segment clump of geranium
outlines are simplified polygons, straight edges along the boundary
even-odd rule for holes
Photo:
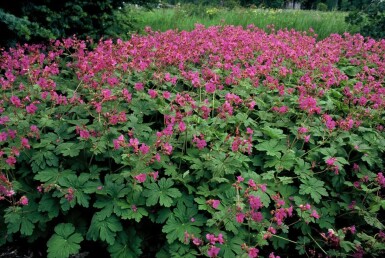
[[[276,30],[269,26],[269,33],[252,25],[245,28],[233,26],[215,26],[207,28],[199,24],[191,32],[168,31],[163,33],[146,30],[148,36],[133,35],[129,41],[105,40],[95,43],[74,38],[53,41],[48,45],[24,45],[2,52],[0,59],[0,189],[1,218],[8,241],[19,238],[37,239],[48,236],[48,257],[70,256],[93,241],[107,248],[112,256],[139,257],[144,253],[154,256],[165,254],[176,257],[198,254],[212,257],[246,255],[250,257],[293,254],[294,249],[300,256],[317,254],[321,251],[329,255],[383,254],[381,203],[384,198],[384,168],[385,60],[385,41],[366,39],[359,35],[333,35],[319,42],[312,31]],[[63,255],[63,249],[74,253]],[[147,244],[157,241],[156,247]]]

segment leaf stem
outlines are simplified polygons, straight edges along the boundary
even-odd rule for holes
[[[292,243],[297,244],[297,242],[283,237],[273,234],[271,235],[273,236],[280,239],[285,240]]]
[[[318,243],[309,233],[308,235],[316,244],[322,251],[323,253],[327,255],[327,253]]]

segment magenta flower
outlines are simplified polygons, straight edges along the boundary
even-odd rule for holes
[[[243,182],[244,180],[245,179],[241,176],[237,176],[237,183]]]
[[[157,171],[153,172],[152,173],[151,171],[150,176],[152,176],[155,181],[157,180],[159,176],[159,172]]]
[[[243,223],[243,222],[245,218],[245,214],[243,213],[237,213],[236,216],[236,221],[239,223]]]
[[[383,188],[385,188],[385,178],[382,172],[380,172],[379,174],[378,172],[376,179],[379,185]]]
[[[31,104],[26,106],[26,109],[27,113],[32,114],[34,114],[37,110],[38,109],[33,103]]]
[[[184,132],[186,129],[186,125],[182,120],[179,124],[178,129],[179,127],[180,132]]]
[[[157,92],[155,90],[151,89],[148,90],[148,94],[149,94],[152,99],[153,97],[153,99],[157,97]]]
[[[80,137],[84,139],[89,139],[90,138],[90,134],[89,131],[85,130],[80,130],[79,133]]]
[[[320,217],[316,210],[312,210],[312,214],[311,212],[310,217],[312,217],[316,219],[319,219]]]
[[[300,127],[299,129],[298,127],[298,133],[300,134],[304,134],[308,132],[308,128],[304,127]]]
[[[29,200],[28,199],[26,196],[22,196],[19,201],[20,204],[24,206],[28,205]]]
[[[259,250],[257,248],[251,247],[253,248],[249,248],[248,253],[249,258],[254,258],[258,257]]]
[[[249,179],[248,184],[250,187],[256,187],[256,184],[253,179]]]
[[[139,183],[141,183],[145,182],[147,175],[144,173],[142,173],[134,177]]]
[[[220,200],[212,200],[212,207],[215,209],[217,209],[220,204]]]
[[[334,166],[334,163],[337,161],[335,157],[332,157],[326,160],[326,164],[329,166]]]
[[[208,82],[207,84],[206,82],[205,88],[207,93],[214,93],[216,89],[216,87],[214,83],[210,82]]]
[[[145,155],[149,152],[150,148],[150,147],[145,144],[141,144],[140,148],[139,149],[142,154]]]
[[[218,253],[219,255],[220,248],[213,246],[211,246],[208,251],[208,256],[211,257],[217,257]]]
[[[6,159],[6,163],[10,166],[14,166],[16,163],[16,158],[14,156],[10,156]]]
[[[0,135],[0,142],[6,141],[7,139],[8,134],[5,132],[1,132]]]
[[[30,149],[30,147],[29,142],[27,138],[22,138],[21,141],[22,146],[25,148]]]
[[[143,83],[136,83],[134,86],[134,87],[137,91],[141,91],[144,90],[144,86]]]
[[[167,91],[164,91],[162,94],[165,99],[169,99],[171,97],[171,93]]]

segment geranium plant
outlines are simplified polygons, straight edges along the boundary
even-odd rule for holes
[[[312,256],[383,256],[385,248],[384,217],[385,202],[384,197],[385,111],[385,40],[377,41],[357,35],[334,35],[317,42],[315,33],[283,30],[266,32],[251,25],[246,29],[232,26],[204,27],[198,24],[192,32],[169,31],[162,33],[147,30],[147,36],[134,36],[128,41],[101,41],[97,43],[72,38],[53,42],[49,46],[23,45],[1,54],[0,147],[0,244],[22,240],[45,242],[48,257],[68,257],[84,250],[93,243],[108,251],[111,257],[139,257],[143,254],[161,257],[276,257],[294,254]]]

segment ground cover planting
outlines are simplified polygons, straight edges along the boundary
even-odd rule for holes
[[[207,27],[198,24],[191,32],[181,31],[155,32],[148,28],[145,36],[134,36],[128,41],[82,41],[75,38],[52,42],[49,46],[25,45],[1,53],[0,146],[0,245],[29,242],[45,257],[67,257],[85,251],[119,257],[285,257],[290,255],[314,257],[346,256],[361,257],[368,255],[382,257],[385,249],[384,215],[385,93],[385,40],[377,41],[350,34],[334,34],[318,42],[313,31],[276,30],[271,26],[268,33],[252,25],[246,28],[231,26]]]

